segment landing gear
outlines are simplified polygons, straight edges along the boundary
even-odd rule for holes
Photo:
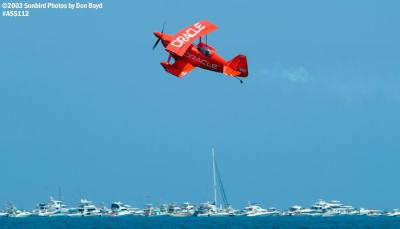
[[[242,85],[243,83],[245,82],[237,77],[233,77],[238,80],[239,80]]]
[[[169,65],[172,57],[171,54],[169,54],[167,62],[168,62]]]

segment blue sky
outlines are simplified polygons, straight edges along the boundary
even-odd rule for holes
[[[197,203],[212,199],[210,148],[214,146],[228,198],[234,206],[240,207],[251,201],[282,208],[295,204],[307,206],[320,198],[335,199],[360,207],[383,208],[398,208],[400,204],[398,175],[400,156],[399,130],[400,126],[400,60],[399,3],[395,1],[307,1],[204,1],[193,3],[185,1],[152,1],[139,3],[135,1],[104,1],[104,9],[100,11],[34,11],[29,18],[1,18],[0,87],[0,182],[0,206],[12,200],[19,207],[32,208],[38,202],[47,200],[50,195],[57,196],[57,187],[62,186],[63,197],[70,206],[75,206],[81,196],[99,203],[120,200],[139,207],[146,203],[191,201]],[[161,29],[163,22],[167,22],[166,32],[173,33],[201,19],[207,19],[218,25],[220,29],[209,36],[209,41],[224,58],[229,59],[240,53],[247,54],[250,76],[243,85],[223,75],[196,69],[184,78],[179,79],[165,73],[159,63],[168,57],[161,47],[151,51],[155,38],[152,33]]]

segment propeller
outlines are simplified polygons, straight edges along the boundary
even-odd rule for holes
[[[152,48],[153,51],[157,46],[161,40],[161,37],[159,37],[156,41]],[[162,35],[164,32],[165,24],[166,24],[164,21],[163,26],[161,32]]]

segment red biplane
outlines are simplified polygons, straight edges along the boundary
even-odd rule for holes
[[[153,47],[153,51],[161,40],[161,42],[169,54],[168,60],[160,63],[167,72],[178,77],[183,77],[196,67],[199,67],[208,70],[223,73],[226,75],[234,77],[248,77],[247,57],[243,55],[238,55],[231,60],[228,61],[219,56],[214,48],[207,43],[207,34],[212,32],[218,28],[217,26],[205,20],[202,20],[180,31],[176,35],[164,34],[164,25],[161,32],[154,32],[154,35],[158,38]],[[206,43],[202,42],[202,36],[206,36]],[[200,40],[197,44],[193,44],[193,42],[198,39]],[[175,60],[171,63],[172,58]],[[240,83],[244,83],[241,79]]]

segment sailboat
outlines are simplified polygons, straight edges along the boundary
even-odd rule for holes
[[[212,158],[213,180],[213,192],[214,200],[212,203],[208,202],[200,204],[200,205],[195,214],[195,215],[199,217],[206,216],[234,216],[236,212],[230,205],[228,201],[222,181],[220,173],[215,159],[215,152],[213,147],[212,149]],[[222,200],[218,207],[218,193]]]

